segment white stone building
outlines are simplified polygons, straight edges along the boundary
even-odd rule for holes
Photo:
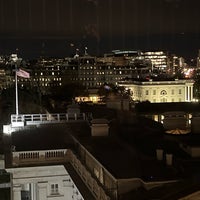
[[[6,169],[8,173],[9,171],[12,175],[11,183],[12,181],[12,199],[15,200],[24,200],[22,199],[31,200],[65,200],[67,199],[72,200],[76,199],[77,200],[84,200],[81,194],[63,165],[48,166],[26,167],[22,167]]]
[[[150,79],[149,81],[129,81],[119,82],[119,86],[123,86],[126,88],[131,90],[133,100],[136,101],[149,101],[153,103],[168,102],[191,102],[193,99],[193,87],[194,81],[192,80],[175,80],[155,81]]]

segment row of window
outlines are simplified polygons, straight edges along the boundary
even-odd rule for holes
[[[170,99],[165,98],[161,98],[163,99],[159,99],[161,100],[159,101],[155,99],[153,99],[153,103],[158,102],[171,102],[175,102],[175,99],[173,98],[172,97],[171,101],[168,100]],[[180,98],[177,100],[180,102],[182,102],[182,99]]]
[[[116,70],[127,69],[132,69],[132,67],[130,66],[122,66],[124,67],[118,66],[111,66],[113,67],[109,66],[97,66],[99,67],[94,66],[90,66],[84,67],[86,66],[82,67],[80,65],[79,69],[82,70],[114,70],[112,69]]]
[[[59,86],[63,85],[61,84],[63,83],[40,83],[39,86],[46,87]],[[23,85],[23,84],[22,83],[22,85]]]
[[[160,93],[160,95],[167,95],[167,91],[166,90],[162,90]],[[174,95],[175,94],[175,90],[173,88],[171,91],[171,95]],[[150,93],[149,89],[148,91],[147,89],[145,92],[145,95],[149,95]],[[178,94],[182,94],[182,89],[179,89],[178,92]],[[156,90],[153,90],[153,95],[156,95]]]
[[[40,73],[35,72],[35,76],[41,75],[39,76],[48,75],[52,75],[52,76],[56,75],[60,75],[60,72],[51,72],[51,74],[50,74],[47,72],[46,71],[44,75],[44,72],[38,72]]]
[[[86,77],[88,78],[82,77],[84,78],[79,78],[80,81],[92,81],[101,80],[105,82],[105,79],[108,83],[110,81],[117,80],[115,81],[122,80],[122,78],[120,77],[115,77],[111,78],[113,77],[109,78],[105,78],[99,77],[98,79],[95,77]],[[76,79],[71,79],[74,80],[78,80]]]
[[[78,74],[82,75],[80,74],[85,75],[102,75],[107,74],[105,75],[119,74],[130,74],[130,71],[113,71],[115,72],[111,71],[105,71],[107,72],[101,71],[93,72],[89,71],[91,72],[81,72]]]

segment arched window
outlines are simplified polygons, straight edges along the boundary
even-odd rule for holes
[[[167,95],[167,92],[164,90],[162,90],[160,94],[163,95]]]

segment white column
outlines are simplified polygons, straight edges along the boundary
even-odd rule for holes
[[[187,90],[187,98],[189,102],[190,100],[190,89],[188,85]]]
[[[37,200],[36,186],[36,183],[30,183],[31,195],[31,200]]]
[[[21,200],[21,185],[13,185],[13,200]]]
[[[187,86],[185,86],[185,101],[187,101]]]
[[[193,99],[193,86],[190,87],[191,91],[191,102]]]

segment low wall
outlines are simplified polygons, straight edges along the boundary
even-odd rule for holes
[[[52,150],[34,151],[14,152],[12,152],[12,163],[14,167],[32,165],[40,164],[57,163],[61,163],[70,162],[73,167],[85,184],[96,198],[96,199],[101,200],[110,200],[110,198],[105,192],[101,185],[98,182],[75,155],[71,150],[65,149],[59,149],[57,150]]]
[[[71,150],[69,150],[70,162],[71,164],[79,175],[89,189],[95,197],[96,199],[101,200],[110,200],[110,197],[107,195],[102,187],[96,180],[92,175],[85,167],[75,155]]]
[[[55,163],[59,163],[66,162],[67,158],[68,158],[67,153],[68,150],[66,149],[61,149],[57,150],[52,150],[34,151],[28,151],[22,152],[24,151],[18,152],[12,152],[12,162],[13,166],[20,166],[30,164]]]

